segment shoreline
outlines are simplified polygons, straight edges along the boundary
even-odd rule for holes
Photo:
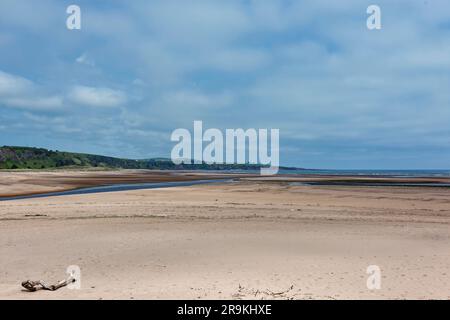
[[[211,174],[196,173],[194,172],[182,173],[173,171],[135,170],[97,171],[71,171],[34,171],[0,172],[2,179],[0,183],[0,199],[28,196],[37,196],[45,194],[69,192],[75,192],[82,189],[112,186],[124,184],[140,184],[157,183],[184,182],[206,180],[231,179],[237,175]],[[249,177],[252,175],[239,175],[242,177]]]
[[[211,179],[209,180],[174,181],[166,182],[140,183],[128,184],[112,184],[89,187],[84,187],[49,193],[39,193],[8,197],[0,197],[0,202],[5,201],[21,200],[42,198],[51,197],[73,195],[79,195],[100,193],[113,192],[120,192],[147,189],[167,188],[189,186],[213,183],[223,183],[231,179]]]
[[[313,186],[330,186],[405,187],[442,187],[446,188],[450,187],[450,177],[399,177],[351,175],[281,174],[273,176],[264,176],[248,173],[233,173],[214,171],[215,172],[195,171],[129,170],[93,171],[77,171],[73,170],[49,171],[23,171],[0,171],[2,178],[0,185],[0,200],[4,199],[37,196],[48,194],[55,194],[80,190],[88,188],[96,188],[121,185],[135,185],[155,183],[184,182],[206,180],[237,179],[255,181],[295,183]]]

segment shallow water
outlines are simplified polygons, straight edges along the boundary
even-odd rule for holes
[[[280,170],[279,174],[290,174],[317,175],[356,176],[375,176],[398,177],[450,177],[450,170],[345,170],[307,169],[300,170]]]
[[[415,183],[393,182],[386,183],[368,182],[356,182],[344,181],[346,182],[340,181],[314,181],[310,182],[293,182],[289,185],[298,186],[357,186],[378,187],[376,186],[385,187],[443,187],[448,188],[450,187],[450,183]]]
[[[182,181],[168,182],[145,183],[127,184],[122,184],[108,185],[93,187],[83,188],[65,191],[44,193],[40,194],[19,196],[10,197],[6,197],[0,198],[0,201],[4,201],[25,199],[40,198],[57,196],[72,195],[76,195],[97,193],[110,192],[125,191],[147,189],[164,188],[205,184],[221,182],[232,181],[229,179],[215,179],[211,180]]]

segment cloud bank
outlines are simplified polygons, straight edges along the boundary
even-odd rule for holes
[[[280,128],[281,164],[318,168],[447,168],[450,161],[450,43],[450,4],[446,1],[376,1],[382,11],[382,30],[370,31],[366,28],[366,9],[374,1],[239,1],[112,1],[105,5],[88,1],[78,1],[82,11],[82,30],[70,31],[65,28],[65,7],[63,2],[49,0],[41,1],[5,0],[0,3],[0,123],[1,131],[0,144],[20,144],[138,158],[170,155],[170,133],[178,127],[191,128],[194,120],[202,120],[206,127],[227,128]]]

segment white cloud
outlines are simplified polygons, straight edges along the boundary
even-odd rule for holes
[[[80,64],[82,64],[92,67],[96,66],[95,65],[95,61],[89,57],[86,53],[84,53],[76,59],[76,62]]]
[[[98,87],[78,86],[74,86],[69,95],[70,99],[74,102],[79,104],[84,105],[95,107],[117,107],[125,103],[127,99],[125,94],[121,91],[112,89],[105,87]]]
[[[125,103],[127,100],[125,93],[119,90],[115,90],[105,87],[74,86],[67,93],[62,90],[57,94],[48,94],[44,88],[25,78],[15,75],[0,71],[0,103],[8,107],[29,110],[34,110],[49,111],[63,108],[66,97],[73,102],[82,105],[97,107],[117,107]]]
[[[29,110],[53,110],[61,108],[63,105],[63,97],[56,95],[48,95],[38,86],[33,82],[25,78],[0,71],[0,103],[10,107]]]
[[[62,97],[58,96],[52,96],[48,97],[26,98],[15,98],[5,99],[5,103],[10,106],[19,108],[24,109],[48,110],[58,109],[63,106],[63,101]]]
[[[22,93],[28,91],[33,87],[33,83],[27,79],[4,72],[0,70],[0,96],[11,96]]]

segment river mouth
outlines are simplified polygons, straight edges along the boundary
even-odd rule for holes
[[[209,180],[178,181],[168,182],[138,183],[126,184],[120,184],[104,185],[92,187],[87,187],[70,190],[56,192],[52,192],[29,195],[6,197],[1,197],[0,201],[7,201],[40,198],[71,195],[78,195],[99,193],[112,192],[127,191],[147,189],[165,188],[187,186],[206,184],[231,182],[234,179],[211,179]]]

